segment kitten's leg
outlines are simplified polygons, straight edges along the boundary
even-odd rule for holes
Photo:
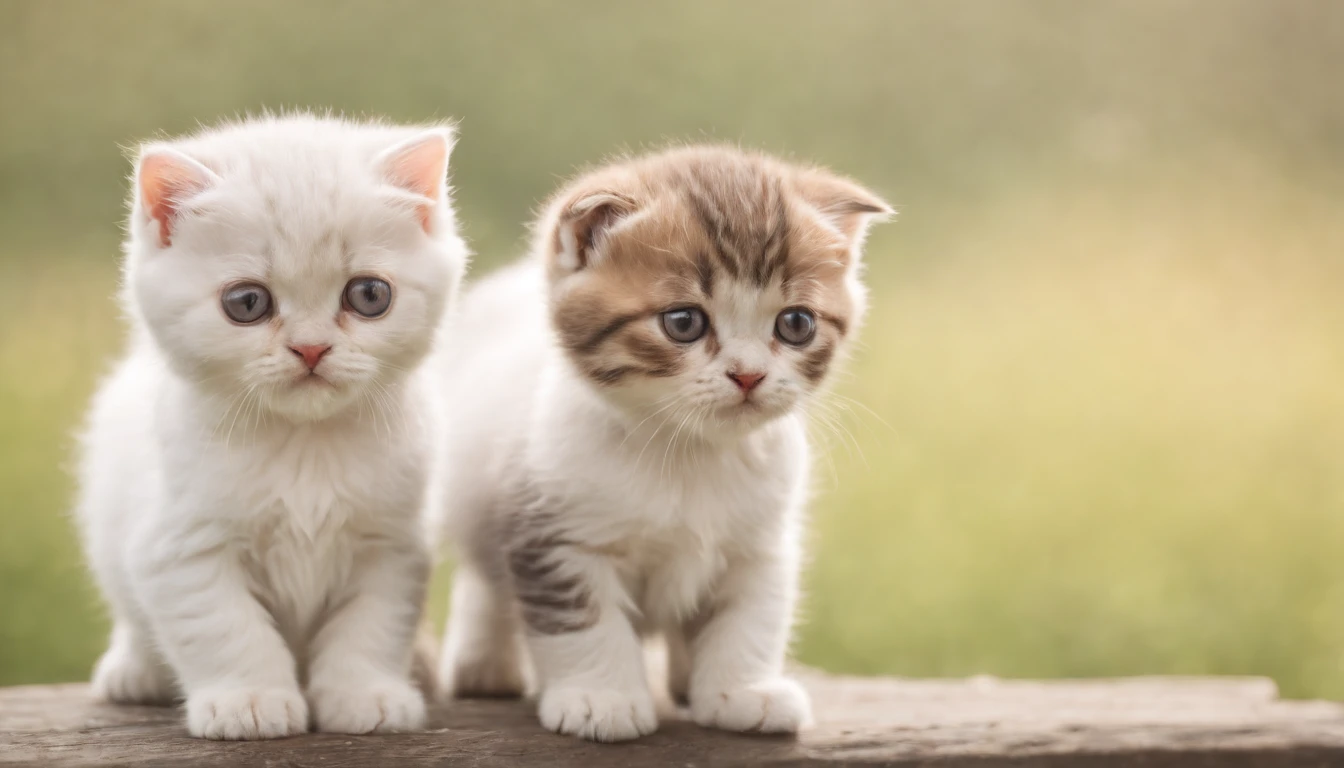
[[[197,528],[186,531],[154,531],[158,539],[153,546],[133,547],[132,551],[172,554],[161,557],[146,557],[134,562],[132,577],[144,603],[160,648],[185,689],[188,730],[194,736],[215,739],[255,739],[285,737],[307,731],[309,710],[297,684],[294,658],[273,624],[272,618],[250,592],[245,574],[233,553],[220,543],[223,537]]]
[[[624,741],[654,732],[658,726],[655,708],[644,668],[642,643],[623,610],[630,603],[612,566],[604,557],[580,552],[571,547],[555,545],[554,540],[542,534],[533,540],[518,543],[509,550],[509,563],[540,687],[539,718],[544,727],[556,732],[604,742]]]
[[[116,619],[109,647],[96,664],[92,681],[92,692],[96,699],[117,703],[144,704],[168,704],[177,696],[174,678],[171,670],[152,646],[145,631],[126,619]]]
[[[699,725],[737,731],[792,733],[810,721],[809,696],[797,682],[782,675],[796,591],[796,559],[775,556],[761,561],[736,564],[726,575],[720,599],[692,631],[690,701],[692,717]]]
[[[411,658],[431,565],[429,551],[418,542],[407,542],[397,546],[378,546],[363,553],[349,588],[349,598],[336,608],[316,634],[310,646],[308,696],[318,731],[343,733],[402,732],[422,728],[425,720],[425,699],[410,678]]]
[[[519,697],[524,691],[522,633],[515,603],[510,592],[496,584],[474,564],[463,561],[455,571],[449,619],[445,636],[439,676],[440,693],[444,698],[497,697]]]
[[[689,702],[689,692],[691,669],[690,649],[687,634],[688,627],[674,626],[664,630],[667,659],[667,684],[669,695],[678,706],[687,706]]]

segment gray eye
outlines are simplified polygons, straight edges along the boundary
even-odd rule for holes
[[[375,318],[385,314],[390,306],[392,295],[392,289],[389,283],[378,278],[364,277],[353,279],[347,284],[344,295],[344,302],[349,309],[366,318]]]
[[[775,332],[779,339],[791,345],[798,346],[804,345],[811,341],[815,334],[816,328],[815,318],[809,310],[802,308],[791,308],[783,311],[777,316]]]
[[[670,339],[679,343],[690,343],[696,341],[704,335],[708,326],[707,318],[704,312],[698,308],[684,308],[664,312],[661,317],[664,331]]]
[[[256,283],[241,283],[228,288],[222,296],[221,303],[224,312],[231,321],[240,324],[253,324],[271,315],[272,305],[271,295],[265,287]]]

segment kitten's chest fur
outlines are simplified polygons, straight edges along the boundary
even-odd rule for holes
[[[327,610],[349,587],[358,545],[346,523],[338,523],[332,518],[312,532],[301,526],[278,502],[275,507],[259,513],[241,538],[239,555],[247,576],[249,589],[271,614],[278,628],[296,654],[300,656],[312,634],[320,625]]]
[[[274,431],[229,456],[230,477],[235,488],[230,497],[237,501],[234,542],[252,592],[269,611],[293,649],[298,653],[330,607],[345,598],[366,543],[391,535],[404,535],[414,522],[421,502],[420,480],[426,468],[374,436],[355,429],[328,429],[300,427]],[[387,482],[404,476],[409,482]]]
[[[678,622],[696,614],[736,558],[751,557],[778,537],[772,534],[793,513],[800,478],[791,476],[781,461],[779,445],[751,443],[724,452],[685,455],[670,467],[655,461],[632,461],[628,452],[619,468],[593,476],[573,491],[586,502],[584,516],[600,549],[611,557],[646,631]],[[612,477],[625,479],[613,485]]]

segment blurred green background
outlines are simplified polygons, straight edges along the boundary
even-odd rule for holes
[[[68,521],[73,437],[90,393],[119,350],[124,333],[113,300],[130,145],[264,107],[318,107],[403,120],[462,117],[453,181],[478,275],[521,253],[525,220],[563,176],[616,150],[687,138],[733,141],[827,164],[869,183],[901,209],[899,221],[875,229],[869,252],[874,308],[855,361],[815,420],[821,450],[806,603],[796,651],[803,662],[863,674],[1057,676],[1200,673],[1272,675],[1289,695],[1344,697],[1344,87],[1344,5],[1327,0],[581,3],[100,2],[0,0],[0,258],[8,275],[0,334],[0,684],[84,679],[107,630]]]

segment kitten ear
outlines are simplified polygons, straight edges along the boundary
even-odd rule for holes
[[[408,193],[419,212],[422,226],[426,233],[431,232],[434,208],[447,196],[447,176],[448,160],[455,142],[455,132],[446,125],[428,130],[399,143],[381,152],[376,159],[376,167],[386,181],[403,192]]]
[[[152,145],[143,149],[138,162],[135,182],[140,205],[148,219],[158,222],[160,247],[169,247],[173,229],[184,202],[211,188],[221,181],[219,176],[197,161],[178,151],[164,145]]]
[[[799,174],[796,183],[799,194],[821,214],[825,221],[836,229],[849,243],[851,248],[861,245],[870,225],[893,215],[894,211],[889,205],[870,191],[855,182],[822,170],[807,170]]]
[[[559,214],[556,235],[555,251],[559,266],[568,271],[579,270],[589,265],[595,255],[595,247],[605,233],[621,219],[633,213],[639,207],[635,200],[624,194],[608,189],[582,193],[563,206]]]

